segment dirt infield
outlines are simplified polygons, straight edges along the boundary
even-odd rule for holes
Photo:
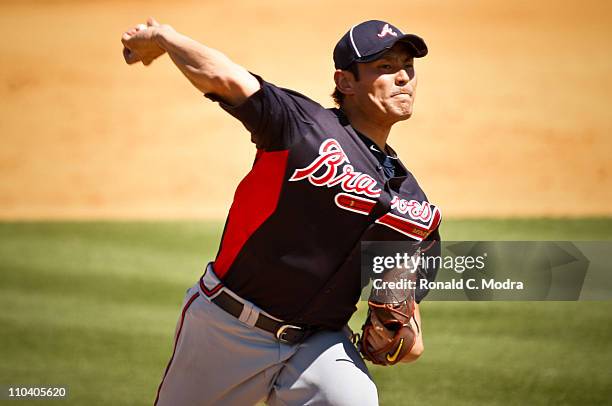
[[[225,51],[230,57],[272,82],[302,92],[331,107],[333,45],[350,25],[367,18],[387,19],[405,29],[421,34],[428,42],[431,55],[417,62],[419,89],[414,118],[394,129],[390,142],[423,185],[431,200],[440,205],[446,216],[612,215],[612,122],[609,110],[612,105],[612,55],[608,41],[612,33],[612,5],[608,2],[584,1],[570,9],[557,2],[484,1],[386,2],[382,12],[380,3],[312,1],[307,3],[270,1],[224,2],[129,2],[3,2],[0,6],[0,33],[3,39],[0,56],[0,218],[131,218],[224,217],[234,189],[253,161],[254,150],[240,124],[198,94],[165,57],[149,67],[124,65],[119,37],[124,30],[152,15],[202,42]]]

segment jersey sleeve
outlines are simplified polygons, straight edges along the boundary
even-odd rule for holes
[[[258,149],[271,150],[280,150],[288,148],[295,140],[301,132],[300,127],[310,124],[309,112],[319,104],[298,93],[278,87],[264,80],[260,76],[254,75],[260,83],[261,88],[242,103],[236,106],[228,105],[214,95],[206,94],[208,98],[218,102],[221,108],[240,121],[251,134],[251,139]]]

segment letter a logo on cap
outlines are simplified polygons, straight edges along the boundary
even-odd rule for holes
[[[383,38],[384,37],[388,34],[393,36],[396,37],[397,35],[389,26],[389,24],[385,24],[383,28],[379,34],[377,34],[379,38]]]

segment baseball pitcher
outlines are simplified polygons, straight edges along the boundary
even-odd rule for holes
[[[263,401],[271,405],[378,405],[377,390],[363,359],[383,365],[414,361],[423,353],[423,329],[418,305],[427,292],[421,289],[371,290],[368,316],[360,335],[353,334],[346,325],[356,308],[364,283],[359,270],[362,241],[404,241],[415,246],[414,255],[420,255],[439,239],[440,209],[430,202],[410,171],[406,168],[386,141],[394,124],[412,117],[417,85],[414,61],[429,52],[423,39],[383,21],[371,20],[352,26],[339,40],[333,51],[336,108],[328,109],[300,93],[279,87],[239,65],[219,51],[206,46],[151,18],[122,34],[123,52],[126,63],[148,65],[166,53],[195,88],[244,125],[257,149],[252,168],[238,186],[231,205],[216,258],[208,264],[200,279],[188,290],[176,328],[173,350],[155,399],[155,405],[247,405]],[[396,270],[383,275],[387,281],[405,277],[433,279],[435,271],[417,272],[413,269],[403,275]]]

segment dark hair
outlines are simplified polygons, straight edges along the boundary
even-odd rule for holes
[[[336,87],[333,92],[331,96],[338,107],[341,107],[344,100],[345,96],[342,92],[339,91],[337,87]],[[341,70],[351,72],[357,81],[359,80],[359,75],[358,64],[354,62],[346,68]]]

